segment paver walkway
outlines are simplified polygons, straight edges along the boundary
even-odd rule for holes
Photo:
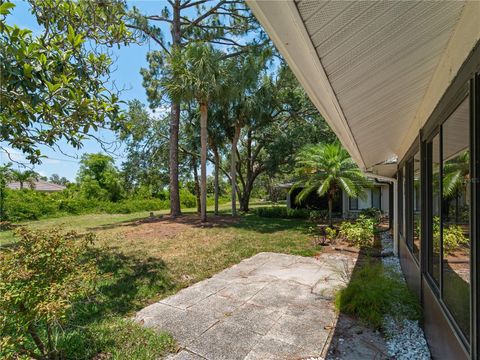
[[[345,283],[346,276],[354,265],[351,257],[339,254],[322,254],[317,258],[312,258],[272,253],[260,253],[208,279],[187,288],[174,295],[141,310],[136,316],[136,320],[149,327],[168,331],[176,338],[182,350],[168,358],[173,360],[200,359],[216,360],[221,359],[233,360],[238,359],[303,359],[323,356],[332,329],[335,325],[336,317],[332,302],[332,297],[337,288]]]

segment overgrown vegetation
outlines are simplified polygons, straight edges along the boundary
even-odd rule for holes
[[[132,295],[139,291],[138,275],[150,272],[149,277],[152,281],[143,296],[171,288],[172,282],[157,267],[157,263],[145,263],[137,267],[129,268],[130,264],[121,256],[106,250],[93,247],[94,234],[80,235],[74,232],[61,232],[58,228],[34,231],[19,227],[16,244],[0,253],[0,270],[2,274],[0,285],[0,330],[1,338],[0,357],[5,358],[17,358],[23,356],[39,359],[88,359],[100,352],[112,354],[116,359],[150,359],[158,357],[175,345],[170,336],[144,329],[128,320],[123,320],[122,316],[131,309],[134,302]]]
[[[354,222],[346,221],[342,222],[339,228],[339,237],[351,244],[360,247],[369,247],[373,245],[374,240],[375,220],[367,217],[361,214]]]
[[[261,217],[268,218],[285,218],[308,219],[309,215],[309,211],[305,209],[294,209],[288,208],[284,206],[272,206],[270,207],[261,207],[253,209],[253,212],[257,215]]]
[[[445,255],[449,255],[462,246],[466,246],[469,244],[469,240],[464,234],[464,232],[460,226],[453,224],[448,225],[444,225],[442,232],[442,238],[443,252]],[[440,253],[440,217],[436,216],[433,220],[433,247],[435,252]]]
[[[261,217],[269,218],[302,219],[308,219],[314,222],[322,222],[328,220],[328,211],[324,210],[315,210],[299,208],[298,209],[292,208],[288,208],[284,205],[282,206],[268,206],[254,208],[252,211],[257,215]],[[334,213],[334,217],[340,217],[341,214],[337,213]]]
[[[36,220],[42,218],[74,214],[99,213],[129,213],[141,211],[156,211],[170,208],[168,190],[152,186],[142,186],[130,187],[124,180],[123,175],[114,165],[113,158],[102,154],[86,154],[82,157],[76,183],[68,183],[66,190],[53,193],[46,193],[33,190],[26,184],[35,180],[38,175],[32,175],[28,171],[20,172],[11,169],[11,164],[4,166],[0,169],[0,196],[1,220],[13,221]],[[180,189],[180,200],[183,207],[188,208],[194,208],[198,202],[198,198],[189,189],[189,183]],[[8,180],[22,178],[26,185],[19,190],[5,189]],[[207,199],[207,205],[213,204],[213,192],[209,192]],[[224,196],[220,196],[219,201],[223,203],[229,200]]]
[[[2,277],[0,284],[0,313],[2,328],[2,348],[5,356],[16,354],[23,354],[35,358],[56,359],[61,356],[61,351],[57,346],[57,340],[60,335],[70,313],[77,302],[86,298],[94,292],[94,282],[96,275],[95,264],[86,256],[93,241],[93,234],[81,236],[74,232],[63,234],[57,229],[46,231],[30,231],[21,227],[17,232],[19,239],[15,247],[0,253],[0,270]]]
[[[346,287],[338,292],[336,296],[335,303],[337,310],[343,313],[354,316],[361,320],[363,323],[376,329],[381,329],[383,325],[384,316],[389,315],[396,318],[419,319],[421,314],[418,302],[399,275],[379,263],[368,262],[362,265],[360,269],[354,270],[350,281]]]
[[[141,196],[134,196],[114,202],[106,200],[87,199],[77,192],[73,191],[68,191],[49,194],[28,189],[18,190],[10,190],[6,189],[4,199],[4,220],[15,222],[27,220],[37,220],[43,218],[64,216],[70,214],[78,215],[81,214],[96,213],[123,214],[141,211],[157,211],[169,208],[168,193],[161,194],[156,198],[144,198]],[[196,197],[186,189],[182,189],[180,193],[182,206],[186,208],[194,208],[196,205]],[[207,200],[208,205],[213,204],[213,199],[210,195]],[[220,198],[221,203],[228,202],[226,197]]]

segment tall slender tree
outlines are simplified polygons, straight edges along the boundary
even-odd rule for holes
[[[199,106],[200,120],[201,162],[201,221],[206,223],[207,219],[206,207],[207,195],[207,171],[206,167],[207,157],[208,133],[207,127],[208,119],[208,109],[212,100],[218,99],[228,91],[229,77],[229,72],[226,70],[224,53],[215,49],[210,45],[197,44],[190,45],[181,50],[175,51],[170,58],[168,66],[170,73],[164,80],[163,86],[167,89],[171,98],[178,100],[196,100]]]
[[[130,13],[131,21],[128,25],[129,28],[136,30],[146,39],[151,39],[162,49],[150,52],[147,57],[149,64],[149,69],[141,69],[148,97],[152,107],[158,107],[166,101],[170,100],[169,166],[170,176],[170,199],[171,215],[176,216],[181,213],[179,197],[179,182],[178,173],[179,162],[178,151],[181,104],[180,100],[165,99],[163,90],[161,86],[162,79],[165,74],[163,70],[167,58],[184,47],[194,43],[205,42],[218,46],[231,48],[230,57],[246,51],[250,48],[266,43],[266,36],[262,33],[247,42],[238,41],[239,36],[251,30],[260,28],[243,1],[231,0],[208,1],[204,0],[169,0],[159,14],[153,15],[142,14],[135,6]],[[162,23],[170,26],[169,34],[162,31]]]

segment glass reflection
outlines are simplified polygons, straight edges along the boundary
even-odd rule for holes
[[[414,156],[413,171],[413,198],[414,202],[413,211],[413,253],[418,260],[419,256],[421,239],[421,209],[422,211],[421,202],[421,188],[420,184],[421,180],[420,153],[419,152]]]
[[[470,240],[469,232],[470,196],[469,192],[470,174],[469,131],[469,102],[467,98],[448,119],[443,126],[443,157],[441,217],[442,235],[443,281],[443,294],[444,300],[465,336],[469,338],[470,320]]]
[[[441,239],[440,218],[440,140],[440,135],[436,135],[432,142],[432,178],[431,182],[432,200],[432,249],[431,262],[429,268],[429,272],[439,285],[440,281],[440,243]]]

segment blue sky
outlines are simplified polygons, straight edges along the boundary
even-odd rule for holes
[[[112,49],[117,60],[114,66],[116,70],[111,77],[119,88],[126,88],[121,97],[122,100],[138,99],[147,104],[145,92],[142,83],[142,78],[139,72],[141,68],[147,66],[146,55],[149,50],[156,48],[153,42],[148,44],[124,46],[119,49]],[[59,152],[46,147],[41,148],[42,153],[47,156],[41,165],[34,166],[34,170],[47,177],[55,173],[74,181],[79,165],[78,159],[85,153],[102,152],[101,146],[95,141],[85,141],[82,148],[78,150],[63,142],[57,144],[68,157]],[[34,33],[40,30],[38,25],[29,10],[28,4],[22,1],[15,1],[16,7],[6,21],[10,24],[16,24],[20,27],[31,29]],[[128,1],[129,6],[136,6],[143,12],[149,14],[158,14],[165,5],[166,1],[153,0],[151,1]],[[108,142],[114,141],[115,137],[111,132],[104,130],[95,135]],[[118,166],[123,162],[125,154],[122,147],[115,151],[115,159]],[[20,162],[25,162],[22,153],[10,149],[9,151],[13,159]],[[5,163],[10,161],[5,153],[0,152],[0,162]],[[14,164],[14,168],[23,168],[19,165]]]

